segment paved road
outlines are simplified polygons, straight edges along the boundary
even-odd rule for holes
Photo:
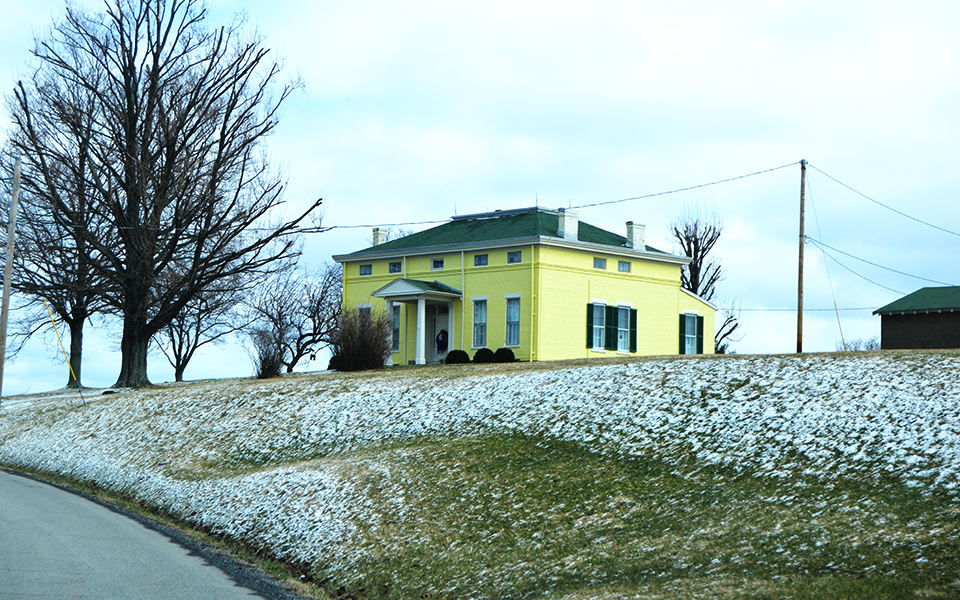
[[[119,512],[84,497],[32,479],[0,471],[0,599],[77,598],[210,600],[252,598],[294,598],[258,573],[186,538],[173,539],[137,517]]]

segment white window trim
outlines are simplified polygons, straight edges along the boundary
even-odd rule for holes
[[[370,264],[363,264],[359,265],[359,276],[363,277],[370,276],[371,276],[373,271],[372,267],[373,265],[372,263]],[[370,272],[368,273],[364,273],[363,271],[364,267],[370,267]]]
[[[431,258],[431,271],[437,271],[444,270],[445,264],[445,259],[446,258]],[[439,268],[434,265],[435,261],[439,261],[438,260],[444,263],[444,266],[439,267]]]
[[[357,304],[356,307],[359,311],[359,309],[368,308],[372,309],[372,304],[368,303],[364,304]]]
[[[621,331],[619,325],[619,311],[622,307],[628,310],[627,317],[627,326],[626,330],[627,334],[627,350],[620,350],[618,346],[617,352],[618,355],[630,355],[629,346],[629,310],[632,309],[632,304],[624,302],[617,302],[618,316],[617,326],[618,336],[618,345],[619,347],[619,332]]]
[[[490,266],[489,256],[488,252],[487,254],[474,254],[474,262],[473,267],[475,268],[479,268],[486,267]],[[479,264],[481,265],[476,264],[476,257],[479,256],[486,256],[488,261],[484,264]]]
[[[594,308],[597,305],[602,305],[604,308],[603,313],[605,322],[606,306],[610,306],[605,300],[593,299]],[[591,349],[591,351],[601,353],[606,353],[606,350],[601,341],[601,346],[594,345]],[[595,332],[591,331],[591,337],[595,343],[596,339]],[[593,327],[595,330],[597,327],[595,317]],[[599,327],[602,331],[606,325],[604,321],[604,325]],[[603,334],[601,334],[601,340],[603,340]]]
[[[700,317],[699,311],[695,310],[685,310],[681,315],[686,316]],[[685,332],[685,338],[694,338],[694,343],[696,346],[696,339],[698,331],[695,330],[692,336],[689,333]],[[696,349],[694,349],[694,354],[696,354]],[[690,355],[685,352],[684,355]],[[695,325],[696,327],[696,320]]]
[[[609,305],[609,303],[604,299],[592,298],[590,303],[597,304]]]
[[[487,320],[483,323],[486,329],[484,334],[485,338],[488,337],[489,331],[489,296],[475,296],[471,298],[471,303],[475,304],[477,302],[484,302],[488,304],[487,309]],[[471,331],[471,349],[475,350],[480,348],[487,347],[486,345],[480,346],[475,345],[475,333]],[[475,321],[472,325],[476,326]],[[475,315],[475,306],[474,308],[474,317]]]
[[[392,313],[390,316],[391,338],[391,353],[396,354],[400,353],[402,349],[400,342],[399,344],[400,335],[403,330],[403,308],[401,303],[394,303],[392,306]],[[393,337],[395,317],[396,315],[396,328],[397,336]],[[396,346],[396,350],[392,349]]]
[[[628,274],[632,272],[632,261],[624,260],[618,260],[617,271],[620,273]],[[627,266],[627,270],[622,270],[620,266],[624,264],[628,265]]]
[[[505,294],[504,297],[505,300],[522,300],[522,293],[512,293],[510,294]],[[519,340],[520,336],[518,330],[518,343],[514,344],[508,344],[505,338],[504,347],[517,348],[521,346]],[[519,327],[523,320],[517,322]]]

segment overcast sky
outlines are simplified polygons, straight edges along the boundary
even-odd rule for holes
[[[282,60],[287,77],[302,77],[307,85],[289,99],[278,133],[269,141],[271,153],[289,180],[286,196],[292,210],[318,196],[325,198],[325,225],[339,227],[309,239],[302,262],[310,267],[369,245],[370,229],[347,226],[445,220],[452,215],[531,206],[574,207],[650,195],[789,166],[743,179],[684,192],[579,209],[580,219],[623,235],[626,220],[646,223],[648,244],[670,252],[669,223],[687,208],[718,212],[727,224],[717,249],[726,277],[720,285],[721,306],[739,301],[743,336],[732,348],[741,353],[786,353],[795,351],[800,159],[809,160],[806,234],[833,248],[829,258],[813,244],[806,245],[804,350],[832,351],[842,332],[846,339],[879,336],[881,322],[870,311],[933,282],[885,270],[960,286],[960,179],[957,166],[960,127],[960,3],[953,1],[771,1],[489,2],[265,2],[213,0],[209,25],[226,24],[239,11]],[[24,73],[32,44],[62,12],[64,3],[54,0],[0,0],[0,87],[7,93]],[[49,335],[6,368],[4,394],[60,388],[66,378]],[[87,327],[83,383],[110,386],[119,371],[118,329]],[[236,344],[197,356],[185,372],[188,379],[249,375],[253,370],[244,351]],[[160,354],[151,358],[149,372],[153,382],[172,380],[172,371]],[[101,2],[79,2],[99,10]],[[4,108],[0,124],[10,123]]]

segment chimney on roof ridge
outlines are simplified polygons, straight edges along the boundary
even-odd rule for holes
[[[381,245],[387,242],[387,230],[383,228],[375,227],[373,229],[373,246]]]
[[[645,242],[645,224],[636,224],[632,221],[627,221],[626,226],[627,232],[626,236],[627,240],[627,246],[636,250],[642,251],[646,251]]]
[[[578,241],[578,213],[574,210],[560,208],[558,211],[559,219],[558,236],[567,240]]]

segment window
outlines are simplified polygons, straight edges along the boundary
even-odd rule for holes
[[[631,263],[628,261],[618,261],[618,271],[624,273],[631,273]]]
[[[679,354],[703,354],[703,317],[695,314],[682,314],[680,317],[680,343]]]
[[[396,262],[389,262],[389,273],[402,273],[402,262],[398,261]]]
[[[602,258],[594,257],[593,261],[593,265],[595,269],[599,269],[604,270],[606,269],[606,259]]]
[[[630,339],[630,307],[619,306],[618,311],[617,350],[617,352],[628,352],[630,347],[629,341]]]
[[[484,266],[488,265],[488,254],[478,254],[474,256],[474,266]]]
[[[400,349],[400,313],[401,305],[395,303],[392,307],[392,351],[397,353]]]
[[[486,347],[487,306],[487,300],[474,300],[473,327],[473,348],[479,348]]]
[[[444,259],[440,258],[442,259],[432,259],[432,264],[431,269],[434,270],[442,270],[444,267]]]
[[[597,350],[601,349],[632,353],[637,351],[637,310],[632,308],[628,305],[618,306],[610,306],[600,302],[596,301],[587,305],[587,347]]]
[[[522,251],[514,251],[512,252],[508,252],[507,257],[507,264],[520,263],[522,260]]]
[[[595,349],[604,349],[604,328],[605,304],[601,304],[597,303],[592,305],[593,316],[592,331],[592,347]]]
[[[368,304],[361,304],[357,306],[358,314],[361,321],[368,321],[371,316],[372,305]]]
[[[507,298],[506,335],[505,346],[518,346],[520,337],[520,298]]]
[[[359,275],[364,276],[371,275],[372,273],[372,267],[371,263],[366,265],[360,265]]]

